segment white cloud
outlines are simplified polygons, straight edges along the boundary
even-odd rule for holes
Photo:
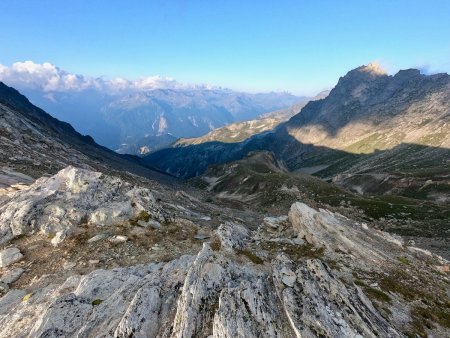
[[[41,64],[30,61],[17,62],[8,67],[4,65],[0,64],[0,80],[9,85],[20,88],[39,89],[45,92],[56,92],[77,91],[92,88],[111,91],[134,90],[146,90],[168,88],[174,89],[185,88],[193,88],[193,86],[182,84],[171,78],[161,77],[160,75],[140,78],[136,80],[129,80],[122,78],[109,79],[88,77],[82,75],[74,74],[64,71],[52,64],[47,62]]]
[[[46,92],[57,91],[82,90],[92,85],[92,79],[77,75],[68,73],[49,63],[38,64],[31,61],[26,61],[24,62],[17,62],[8,67],[0,64],[0,80],[14,86],[31,88],[36,89],[40,89]]]
[[[157,76],[153,76],[137,79],[139,80],[133,81],[132,85],[136,89],[143,89],[164,88],[182,88],[187,86],[183,85],[171,78],[164,78],[158,75]]]

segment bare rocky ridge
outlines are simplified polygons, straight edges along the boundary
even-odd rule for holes
[[[302,203],[294,203],[291,208],[288,219],[282,217],[262,223],[255,232],[237,220],[222,224],[196,254],[184,255],[181,251],[178,257],[168,261],[94,270],[84,276],[64,269],[49,276],[43,275],[17,289],[13,288],[0,299],[0,336],[11,337],[73,337],[78,336],[115,337],[313,337],[319,335],[326,337],[375,336],[396,337],[420,335],[444,336],[449,333],[446,304],[448,297],[445,292],[449,279],[435,269],[449,263],[437,256],[405,245],[402,240],[326,210],[315,210]],[[185,230],[192,226],[184,223]]]

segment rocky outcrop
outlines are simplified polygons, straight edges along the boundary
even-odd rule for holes
[[[378,313],[364,293],[359,288],[353,289],[347,288],[344,283],[339,280],[326,264],[317,259],[307,260],[305,264],[298,265],[282,254],[273,263],[275,285],[279,286],[278,291],[282,300],[284,309],[294,331],[298,337],[315,337],[319,336],[328,337],[400,337],[401,335],[389,322]]]
[[[303,238],[312,245],[325,248],[327,252],[341,252],[356,259],[363,261],[367,264],[374,265],[379,264],[390,259],[394,259],[397,252],[402,249],[403,241],[399,236],[394,236],[384,232],[375,230],[364,229],[363,226],[341,215],[322,209],[316,210],[302,203],[298,202],[292,205],[289,214],[289,218],[293,227],[302,239]],[[380,243],[386,243],[381,246]],[[355,226],[360,228],[354,229]]]
[[[96,270],[87,275],[73,275],[59,284],[54,278],[44,277],[22,290],[12,289],[0,299],[0,336],[13,337],[265,337],[402,337],[406,333],[416,333],[414,306],[399,289],[383,291],[377,283],[369,285],[371,278],[381,271],[386,277],[404,264],[395,258],[400,255],[416,266],[421,266],[421,271],[433,284],[439,297],[445,297],[444,277],[422,266],[443,261],[438,257],[405,247],[392,238],[325,210],[317,210],[296,202],[291,209],[288,220],[281,218],[276,228],[271,222],[262,224],[256,234],[235,223],[223,224],[213,236],[211,244],[206,243],[196,256],[182,256],[166,263],[146,264],[109,270]],[[447,336],[450,330],[437,323],[428,323],[425,331],[435,336]],[[302,238],[306,244],[296,244],[286,239],[295,234]]]
[[[148,189],[136,187],[116,177],[108,176],[101,173],[69,166],[50,178],[41,178],[27,188],[20,191],[7,194],[6,198],[0,207],[0,243],[4,243],[17,236],[36,232],[40,232],[52,237],[52,243],[57,245],[77,227],[82,224],[91,224],[101,226],[109,226],[119,224],[132,218],[136,217],[142,213],[148,221],[152,220],[162,222],[166,221],[168,214],[164,212]]]

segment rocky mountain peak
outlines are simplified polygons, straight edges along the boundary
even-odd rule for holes
[[[387,77],[387,72],[381,68],[381,66],[377,63],[369,63],[368,65],[364,65],[356,68],[348,72],[345,76],[341,78],[339,82],[343,80],[355,82],[368,81],[375,80],[379,78]]]
[[[361,67],[356,68],[357,71],[370,74],[374,76],[386,75],[387,73],[378,62],[372,62],[367,65],[359,66]]]
[[[389,80],[390,76],[376,63],[370,63],[370,64],[358,67],[350,71],[344,76],[340,78],[336,86],[331,91],[329,95],[333,101],[334,96],[337,100],[341,100],[345,95],[347,100],[351,97],[358,98],[362,97],[368,88],[381,87]]]

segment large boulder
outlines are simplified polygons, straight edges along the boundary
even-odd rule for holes
[[[149,189],[134,186],[119,178],[106,175],[101,173],[69,166],[49,178],[41,178],[27,188],[21,191],[10,193],[0,206],[0,245],[19,235],[38,232],[54,236],[53,244],[59,244],[76,227],[84,223],[89,223],[102,226],[107,226],[119,224],[143,213],[146,218],[162,222],[166,220],[166,216]]]

